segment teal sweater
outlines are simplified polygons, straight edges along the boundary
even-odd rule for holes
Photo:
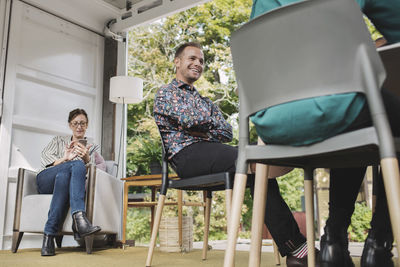
[[[298,146],[311,144],[339,134],[352,124],[365,104],[365,99],[363,95],[355,93],[343,94],[324,96],[290,102],[276,106],[260,111],[251,117],[251,121],[255,124],[257,133],[266,143],[291,145]],[[400,42],[400,0],[356,0],[364,12],[384,36],[389,43]],[[298,0],[253,0],[253,5],[250,20],[262,14],[271,10],[292,3],[300,1]]]

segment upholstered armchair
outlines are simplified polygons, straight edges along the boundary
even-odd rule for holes
[[[123,188],[123,182],[116,178],[116,163],[107,160],[107,172],[101,170],[94,165],[90,165],[88,169],[86,197],[86,211],[88,219],[95,225],[101,226],[102,230],[98,234],[110,234],[117,238],[120,234],[121,229]],[[18,174],[14,221],[13,225],[12,252],[17,252],[21,240],[25,232],[36,233],[43,233],[44,226],[46,222],[52,196],[51,194],[39,194],[36,185],[36,172],[20,168]],[[72,217],[68,211],[62,229],[56,239],[57,246],[61,248],[61,243],[63,235],[73,235],[71,227],[72,223]],[[86,244],[86,251],[89,255],[92,252],[93,238]]]

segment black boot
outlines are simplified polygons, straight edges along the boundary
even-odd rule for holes
[[[80,236],[80,237],[84,237],[95,233],[100,231],[102,229],[98,226],[92,226],[92,225],[87,218],[85,212],[81,211],[77,212],[72,215],[74,223],[75,223],[76,229]]]
[[[367,238],[365,242],[363,252],[361,258],[361,267],[379,267],[383,266],[388,267],[393,267],[394,265],[392,258],[393,254],[391,252],[392,249],[393,237],[385,238],[385,235],[379,235],[375,233],[371,230],[369,233]]]
[[[41,256],[54,256],[55,254],[55,250],[54,237],[56,236],[52,235],[48,235],[44,234],[43,238],[43,242],[41,252]]]
[[[75,220],[73,220],[72,224],[72,228],[74,239],[75,241],[79,242],[81,241],[81,237],[76,227]]]
[[[348,250],[348,245],[347,230],[342,230],[333,232],[329,227],[325,227],[325,234],[321,238],[321,249],[319,254],[320,256],[320,267],[354,267],[354,263],[353,263]]]

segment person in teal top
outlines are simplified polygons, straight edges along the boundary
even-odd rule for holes
[[[325,96],[295,101],[272,107],[258,112],[251,119],[255,126],[258,134],[265,143],[300,146],[322,141],[337,134],[357,129],[371,125],[371,120],[364,96],[356,93],[341,94]],[[348,251],[347,231],[354,208],[354,204],[365,172],[365,168],[353,168],[349,169],[332,169],[330,173],[330,183],[329,216],[325,229],[325,233],[321,239],[321,250],[318,263],[324,266],[354,266]],[[391,250],[393,241],[382,178],[379,181],[376,211],[371,222],[372,229],[368,235],[361,260],[361,266],[365,267],[378,266],[393,266]],[[400,0],[356,0],[364,14],[373,22],[375,26],[383,35],[389,44],[400,42]],[[382,95],[394,136],[400,136],[400,99],[395,95],[383,89]],[[282,228],[280,223],[273,219],[275,215],[268,206],[274,206],[278,214],[282,213],[285,207],[278,201],[273,202],[268,199],[265,220],[274,240],[280,240],[280,236],[287,236],[287,232]],[[301,0],[254,0],[250,19],[251,19],[277,8],[300,1]],[[277,242],[281,255],[285,256],[282,251],[287,252],[286,242]],[[294,231],[290,240],[298,239],[299,233]],[[285,220],[292,222],[292,218],[288,215]],[[296,250],[285,253],[292,256]],[[287,229],[296,229],[295,225]],[[295,266],[307,266],[305,265],[291,265]]]
[[[267,143],[293,145],[298,146],[311,144],[336,135],[342,132],[352,124],[360,112],[365,103],[365,99],[361,94],[353,93],[325,96],[309,99],[301,100],[279,105],[256,113],[251,119],[256,126],[258,135]],[[397,12],[400,10],[400,0],[375,1],[369,0],[357,0],[362,10],[371,20],[384,36],[389,44],[400,40],[400,32],[396,25],[400,25],[400,17]],[[293,3],[300,1],[298,0],[254,0],[250,20],[268,11]],[[282,121],[291,121],[291,123],[286,123],[282,124]],[[304,120],[305,116],[308,120]],[[285,132],[285,136],[281,135]]]

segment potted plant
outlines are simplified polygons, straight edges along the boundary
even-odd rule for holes
[[[138,163],[141,163],[147,165],[149,170],[151,174],[156,174],[161,173],[162,151],[162,149],[161,140],[154,140],[149,137],[141,137],[140,140],[140,147],[137,149],[135,157],[136,158]]]

